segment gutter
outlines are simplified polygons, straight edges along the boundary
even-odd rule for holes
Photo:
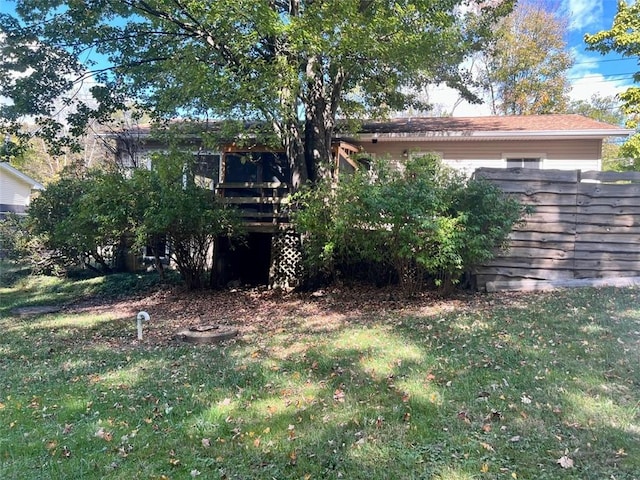
[[[519,131],[439,131],[409,132],[368,133],[351,135],[345,134],[336,135],[336,138],[355,139],[362,141],[423,141],[427,140],[440,141],[507,140],[548,139],[601,139],[609,137],[625,137],[634,134],[636,130],[621,128],[617,129],[602,129],[567,131],[568,130],[530,131],[523,130]]]

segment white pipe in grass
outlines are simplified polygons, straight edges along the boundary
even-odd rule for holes
[[[137,318],[137,334],[138,340],[142,340],[143,336],[142,331],[142,321],[149,321],[150,319],[150,315],[145,311],[140,311],[137,315],[136,320]]]

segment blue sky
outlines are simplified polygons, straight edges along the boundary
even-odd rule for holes
[[[585,33],[593,33],[610,28],[617,10],[617,0],[563,0],[563,9],[567,12],[569,25],[568,42],[574,54],[575,64],[569,73],[573,85],[572,98],[588,98],[593,93],[598,93],[605,96],[617,93],[632,84],[632,75],[638,68],[638,58],[628,58],[624,59],[618,54],[601,55],[596,52],[587,52],[583,41]]]

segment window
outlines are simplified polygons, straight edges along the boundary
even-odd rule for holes
[[[153,239],[149,240],[144,250],[144,257],[155,257],[156,253],[159,258],[165,258],[167,254],[167,245],[166,236],[162,235],[161,236],[157,236]]]
[[[219,172],[221,155],[218,153],[199,153],[194,156],[193,175],[195,184],[203,188],[213,189],[215,184],[219,182]]]
[[[280,152],[235,152],[225,154],[225,169],[224,182],[260,182],[290,183],[290,170],[288,161],[286,155]]]
[[[514,158],[509,157],[506,158],[507,168],[520,168],[541,169],[541,158],[532,157]]]

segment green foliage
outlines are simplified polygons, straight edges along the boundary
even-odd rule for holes
[[[408,291],[420,288],[424,272],[440,286],[447,288],[475,265],[490,258],[495,248],[503,244],[514,223],[522,217],[524,210],[516,200],[505,197],[498,188],[482,180],[468,180],[461,174],[446,166],[434,155],[410,159],[402,171],[392,170],[380,162],[372,171],[360,170],[334,186],[327,183],[298,194],[299,209],[294,215],[294,222],[299,230],[308,234],[304,245],[311,276],[320,272],[331,274],[336,265],[361,262],[371,262],[389,265]]]
[[[314,174],[317,164],[330,161],[330,141],[336,117],[375,117],[419,103],[414,94],[424,85],[444,82],[460,91],[465,98],[478,100],[468,89],[467,72],[461,65],[470,54],[481,49],[491,35],[494,20],[511,10],[513,1],[489,2],[482,0],[415,0],[400,2],[349,0],[218,0],[214,2],[192,2],[103,0],[92,2],[89,9],[84,2],[51,0],[16,0],[16,16],[0,14],[0,27],[5,34],[1,47],[4,61],[0,65],[0,95],[14,100],[0,109],[3,117],[14,127],[22,115],[34,116],[41,125],[40,133],[54,140],[66,123],[76,135],[92,120],[104,121],[132,99],[157,119],[176,117],[265,120],[285,148],[301,182]],[[71,78],[81,82],[93,73],[98,83],[84,95],[76,95]],[[50,120],[57,100],[67,104],[65,123]],[[101,55],[99,70],[88,54],[93,51]]]
[[[197,187],[189,178],[188,172],[193,156],[174,152],[155,156],[153,170],[137,169],[128,177],[117,171],[90,170],[81,176],[68,174],[50,185],[32,204],[30,211],[35,235],[44,235],[46,245],[67,266],[82,259],[89,268],[95,268],[94,262],[103,273],[126,268],[126,258],[130,250],[156,244],[161,239],[171,244],[171,255],[188,288],[201,288],[205,270],[212,265],[210,255],[216,235],[235,237],[239,232],[239,223],[235,212],[216,201],[213,192]],[[159,257],[161,252],[155,252],[157,269],[164,274]]]
[[[165,239],[171,247],[171,255],[188,288],[201,288],[206,268],[211,266],[212,259],[210,258],[216,237],[222,235],[231,238],[239,236],[241,232],[240,220],[235,210],[225,206],[216,199],[213,192],[196,186],[189,173],[193,159],[192,155],[173,151],[166,154],[155,154],[153,160],[154,168],[150,170],[139,169],[134,171],[130,183],[134,192],[136,217],[138,221],[136,231],[136,245],[143,247],[149,243],[153,245],[157,239]]]
[[[640,4],[634,3],[630,5],[623,1],[618,1],[618,11],[609,30],[604,30],[594,34],[585,34],[585,40],[588,49],[597,51],[604,55],[611,52],[616,52],[624,56],[635,58],[640,54],[640,44],[638,40],[640,36]],[[637,119],[640,114],[640,87],[630,87],[624,92],[617,96],[622,103],[621,111],[629,117],[627,128],[637,128],[638,123]],[[630,160],[617,162],[613,167],[618,170],[640,170],[640,136],[634,135],[620,148],[620,156]],[[640,78],[640,71],[634,74],[634,82],[638,82]]]
[[[495,42],[487,49],[481,83],[490,96],[494,113],[524,115],[537,114],[564,113],[569,102],[568,94],[570,87],[566,74],[574,61],[567,49],[565,38],[565,26],[558,14],[548,10],[546,5],[539,2],[524,1],[518,3],[514,11],[502,20],[497,29]]]
[[[95,170],[79,173],[72,169],[67,169],[59,180],[50,184],[31,204],[29,214],[33,224],[33,234],[43,236],[45,245],[53,254],[60,266],[69,267],[79,262],[90,268],[106,273],[117,265],[123,251],[125,239],[131,228],[130,196],[127,191],[127,184],[118,173]]]
[[[9,215],[4,219],[0,219],[0,260],[19,260],[22,255],[25,246],[28,242],[24,227],[24,220],[16,215]]]

